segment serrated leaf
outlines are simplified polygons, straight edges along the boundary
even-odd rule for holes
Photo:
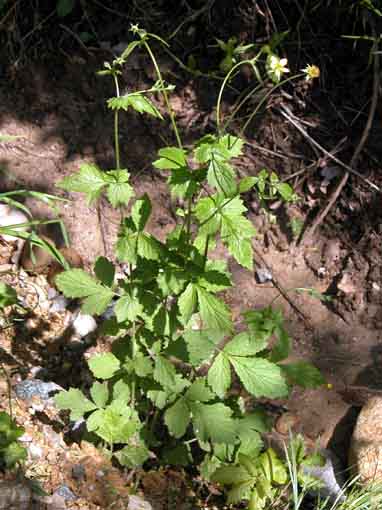
[[[115,457],[117,458],[121,465],[130,468],[136,468],[142,465],[149,457],[149,451],[143,443],[135,444],[128,445],[114,454]]]
[[[115,294],[109,289],[102,287],[97,294],[93,294],[84,299],[82,304],[81,309],[84,314],[95,315],[100,315],[106,310],[112,299]]]
[[[124,95],[119,97],[115,97],[108,99],[107,104],[110,109],[114,110],[118,110],[122,109],[126,111],[131,107],[135,110],[140,113],[146,113],[154,117],[161,119],[163,118],[159,111],[149,99],[142,93],[138,92],[133,93]]]
[[[256,230],[252,224],[245,217],[240,215],[236,216],[229,216],[223,211],[223,215],[221,227],[221,236],[223,243],[227,246],[229,251],[239,264],[251,270],[253,269],[253,253],[251,239],[256,234]]]
[[[170,407],[166,411],[164,415],[164,420],[169,430],[170,434],[176,438],[182,437],[186,432],[188,426],[190,422],[190,412],[185,399],[181,397]]]
[[[112,287],[114,282],[115,272],[115,268],[112,262],[105,257],[101,256],[97,258],[94,268],[95,276],[101,281],[101,283],[108,287]]]
[[[94,279],[89,273],[81,269],[71,269],[66,271],[65,271],[56,276],[55,282],[59,290],[65,294],[65,296],[73,298],[80,298],[88,296],[93,293],[97,293],[103,288],[101,284]]]
[[[215,395],[207,385],[206,378],[197,378],[191,385],[188,389],[185,395],[185,399],[192,401],[207,402],[215,398]]]
[[[231,385],[231,370],[229,361],[225,356],[224,352],[220,352],[216,357],[213,363],[208,372],[208,383],[212,389],[220,398],[224,398],[227,391]]]
[[[178,301],[178,306],[180,313],[180,319],[183,324],[187,324],[195,310],[197,303],[197,293],[194,284],[189,283],[183,293],[179,296]]]
[[[206,270],[198,279],[198,284],[210,292],[218,292],[229,288],[232,286],[232,282],[226,273],[215,270]]]
[[[95,382],[90,389],[90,394],[94,403],[98,406],[97,407],[101,408],[105,407],[109,398],[109,392],[108,387],[106,382],[102,383],[98,382]]]
[[[106,186],[107,182],[105,178],[105,174],[95,165],[86,163],[81,165],[80,170],[76,173],[66,177],[55,185],[67,191],[82,192],[86,195],[88,203],[91,204],[94,200],[98,198],[103,188]]]
[[[241,432],[237,433],[240,437],[240,445],[237,451],[238,454],[243,454],[248,456],[252,458],[256,458],[260,454],[264,447],[264,443],[261,438],[261,435],[256,431],[253,430],[249,432],[243,437],[241,437]]]
[[[151,214],[152,209],[151,202],[149,196],[145,193],[141,199],[136,200],[132,208],[131,212],[131,216],[137,231],[143,231],[149,218]]]
[[[0,309],[17,303],[17,295],[16,290],[9,285],[2,282],[0,282]]]
[[[208,167],[207,179],[210,186],[216,188],[216,190],[223,193],[227,197],[231,196],[235,194],[237,189],[236,182],[236,176],[234,171],[231,165],[226,162],[213,159],[209,164]]]
[[[239,193],[244,193],[248,191],[253,188],[257,181],[257,177],[249,176],[247,176],[240,180],[238,188]]]
[[[62,391],[56,395],[55,394],[54,400],[58,408],[62,410],[70,410],[70,418],[72,421],[76,421],[80,419],[87,413],[96,409],[97,409],[97,406],[83,395],[83,393],[78,389],[71,388],[67,391]]]
[[[130,400],[130,389],[129,385],[122,379],[120,379],[114,383],[113,388],[113,402],[119,401],[122,405],[123,404],[127,405]]]
[[[216,196],[211,197],[206,197],[199,199],[195,207],[194,211],[195,215],[198,220],[200,224],[200,235],[212,235],[216,233],[220,227],[221,223],[221,219],[220,215],[219,208],[223,206],[222,201],[218,201]]]
[[[305,388],[316,388],[326,383],[322,374],[315,366],[308,362],[302,361],[298,361],[298,362],[281,365],[280,366],[281,369],[291,383],[301,386]]]
[[[153,367],[151,358],[147,356],[140,356],[135,359],[134,364],[134,370],[136,374],[140,377],[145,377],[149,375],[153,372]]]
[[[175,382],[176,371],[174,366],[172,363],[162,356],[157,356],[155,360],[155,366],[153,374],[154,380],[160,383],[164,387],[168,387],[170,388],[174,386]]]
[[[240,503],[244,500],[250,500],[252,491],[257,480],[253,478],[248,481],[243,482],[236,485],[228,492],[227,499],[227,503],[230,504]],[[253,510],[252,508],[248,510]]]
[[[128,294],[124,294],[115,304],[114,310],[117,320],[119,323],[123,322],[127,320],[131,322],[135,321],[139,315],[143,314],[143,306],[138,300],[137,296],[133,297]]]
[[[186,150],[176,147],[166,147],[158,150],[159,159],[153,162],[153,167],[160,169],[176,169],[188,166],[187,165],[186,154]]]
[[[161,458],[163,463],[175,466],[181,466],[186,467],[193,463],[193,459],[189,445],[184,444],[180,444],[174,447],[165,448],[161,453]]]
[[[229,152],[229,156],[230,158],[234,158],[240,156],[242,153],[242,148],[244,144],[244,140],[240,138],[230,134],[225,134],[219,141],[219,145]]]
[[[252,480],[254,481],[252,476],[247,470],[244,466],[238,465],[224,465],[226,466],[219,467],[211,477],[212,481],[220,483],[223,485],[234,485]]]
[[[114,376],[120,368],[120,362],[114,354],[110,353],[102,353],[94,356],[88,360],[88,364],[89,368],[95,377],[101,379],[107,380]]]
[[[264,337],[258,336],[252,334],[248,331],[244,331],[234,336],[230,342],[226,344],[224,348],[224,352],[230,355],[237,356],[252,356],[256,354],[267,346],[267,342]]]
[[[88,432],[95,432],[100,437],[109,443],[127,443],[130,437],[134,435],[139,428],[139,424],[136,419],[119,413],[116,409],[109,407],[105,409],[99,409],[90,415],[86,421]]]
[[[162,252],[162,247],[160,242],[151,235],[144,233],[139,233],[138,236],[138,255],[144,259],[155,260],[159,260],[161,256]]]
[[[233,444],[236,440],[236,435],[237,429],[236,422],[232,417],[232,410],[228,407],[221,403],[213,404],[207,404],[195,402],[191,402],[190,406],[192,413],[192,420],[195,434],[198,439],[203,442],[211,440],[211,442]]]
[[[107,188],[106,194],[108,199],[113,207],[116,208],[120,206],[127,206],[134,195],[134,191],[131,185],[125,180],[125,176],[121,177],[116,177],[114,182],[109,182]],[[113,172],[114,177],[117,173],[124,172],[127,174],[127,178],[129,177],[129,173],[125,170],[117,170],[106,173],[110,175]]]
[[[189,354],[189,361],[193,366],[197,366],[208,360],[215,351],[216,345],[223,339],[224,335],[221,331],[212,329],[196,330],[191,329],[185,331],[183,335],[187,346],[187,350]]]
[[[291,347],[291,340],[288,333],[283,327],[277,326],[275,329],[275,333],[277,338],[277,342],[272,348],[270,355],[270,361],[276,363],[287,358],[289,355]]]
[[[223,302],[207,291],[199,286],[196,287],[199,305],[200,315],[205,326],[212,329],[228,332],[232,330],[233,326],[230,311],[226,305]]]
[[[263,397],[274,398],[282,398],[288,396],[288,388],[285,380],[282,374],[280,367],[262,358],[249,358],[234,356],[228,356],[237,374],[247,391],[257,398]]]

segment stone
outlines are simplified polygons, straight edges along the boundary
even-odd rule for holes
[[[366,484],[371,481],[382,482],[382,396],[374,396],[368,400],[362,409],[359,415],[353,433],[349,453],[349,465],[354,475],[358,475],[361,483]]]
[[[32,492],[30,487],[24,483],[15,481],[0,481],[0,510],[29,510],[32,500]]]
[[[311,466],[303,465],[303,471],[304,473],[316,479],[319,483],[318,488],[314,487],[308,492],[314,497],[318,496],[324,499],[328,498],[332,502],[345,500],[344,490],[342,488],[345,482],[342,473],[341,467],[338,459],[331,450],[322,449],[318,452],[325,460],[325,464],[322,466]]]
[[[27,379],[15,385],[14,389],[16,396],[22,400],[30,400],[34,397],[39,397],[43,400],[48,400],[50,397],[52,392],[57,391],[61,391],[63,388],[57,384],[52,382],[45,382],[41,380],[37,379]]]
[[[151,504],[140,497],[136,495],[130,495],[129,497],[128,510],[153,510]]]
[[[94,318],[90,315],[79,312],[73,321],[72,324],[74,331],[78,336],[82,338],[93,332],[97,329],[97,323]]]

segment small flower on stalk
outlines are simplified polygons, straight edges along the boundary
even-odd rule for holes
[[[306,81],[310,81],[314,79],[315,78],[319,78],[320,74],[320,70],[318,66],[314,65],[309,65],[309,64],[301,71],[305,73],[305,79]]]
[[[272,80],[272,81],[276,83],[280,82],[282,75],[291,71],[287,67],[288,62],[286,58],[280,58],[274,54],[270,54],[267,58],[266,67],[268,75]]]

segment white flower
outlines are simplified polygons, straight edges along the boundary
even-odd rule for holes
[[[305,73],[305,79],[306,81],[310,81],[314,79],[314,78],[318,78],[320,75],[320,70],[317,65],[312,65],[308,64],[305,68],[301,70],[301,71]]]
[[[287,67],[288,62],[286,58],[280,58],[274,54],[270,54],[267,58],[266,66],[267,72],[270,78],[276,83],[280,81],[283,74],[289,73],[291,71]]]

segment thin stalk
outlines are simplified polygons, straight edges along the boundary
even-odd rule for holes
[[[119,135],[119,111],[117,107],[114,112],[114,137],[115,147],[116,169],[120,169],[120,158]],[[114,83],[115,83],[116,95],[119,99],[120,96],[120,92],[118,79],[116,74],[113,74]]]
[[[132,327],[132,339],[131,337],[132,345],[132,360],[134,360],[136,355],[137,346],[136,339],[136,324],[134,320]],[[131,405],[134,410],[135,407],[136,387],[136,377],[135,372],[132,377],[131,392]]]
[[[182,148],[182,144],[179,132],[175,121],[175,117],[169,101],[169,98],[166,90],[165,89],[164,83],[161,72],[150,46],[144,39],[143,43],[152,61],[158,78],[161,86],[163,95],[173,129],[179,148]]]

